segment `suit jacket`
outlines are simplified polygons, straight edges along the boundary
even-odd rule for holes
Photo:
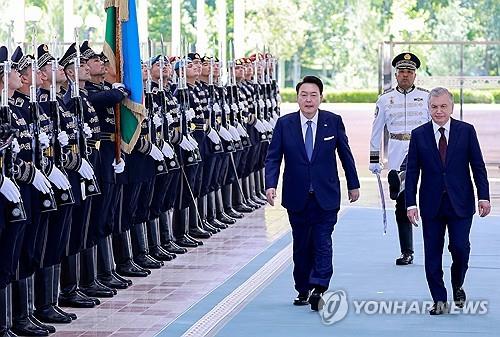
[[[422,218],[431,218],[438,215],[443,193],[447,193],[455,213],[460,217],[469,217],[475,213],[475,201],[473,187],[470,172],[472,170],[479,200],[489,200],[489,189],[486,170],[475,129],[472,125],[451,118],[446,160],[444,166],[441,160],[435,138],[432,122],[427,123],[413,130],[409,147],[405,186],[405,194],[407,206],[417,205],[416,200],[417,183],[421,171],[422,179],[419,192],[419,204]]]
[[[283,156],[285,164],[283,179],[282,205],[290,211],[299,211],[304,208],[308,197],[310,186],[314,189],[320,207],[325,210],[332,210],[340,208],[340,187],[335,150],[337,151],[346,175],[348,189],[355,189],[360,187],[354,161],[341,117],[331,112],[319,110],[316,137],[311,161],[307,158],[300,119],[300,112],[296,112],[280,117],[277,122],[273,133],[273,137],[268,150],[265,167],[265,182],[266,188],[276,188]]]

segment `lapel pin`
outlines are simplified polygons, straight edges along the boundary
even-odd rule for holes
[[[325,127],[327,127],[327,124],[324,124]]]

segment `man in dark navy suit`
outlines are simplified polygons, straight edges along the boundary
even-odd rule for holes
[[[332,234],[340,206],[340,188],[335,151],[337,151],[346,175],[349,199],[352,203],[359,198],[359,183],[354,161],[341,117],[333,113],[318,109],[322,99],[323,85],[320,79],[314,76],[306,76],[296,87],[300,110],[279,118],[276,124],[272,140],[268,150],[265,167],[266,177],[266,194],[269,204],[274,205],[282,158],[284,157],[285,165],[283,177],[283,193],[282,204],[287,210],[292,229],[295,290],[299,293],[294,302],[295,305],[311,305],[311,310],[317,310],[321,296],[328,288],[333,271],[332,262]],[[311,289],[313,293],[309,296]]]
[[[472,217],[475,212],[475,199],[470,171],[472,172],[477,191],[479,215],[483,217],[489,214],[491,208],[487,175],[478,140],[474,127],[467,123],[450,118],[453,111],[453,96],[447,89],[438,87],[432,90],[429,95],[429,109],[432,117],[431,121],[413,130],[409,147],[406,180],[407,216],[415,226],[419,220],[416,198],[418,180],[421,171],[422,179],[420,186],[419,198],[423,232],[426,276],[434,304],[430,312],[431,316],[448,312],[446,288],[443,281],[442,259],[445,232],[448,228],[449,244],[448,248],[452,256],[451,279],[454,300],[457,307],[462,308],[466,299],[465,292],[462,287],[468,267],[470,248],[469,235],[472,222]]]

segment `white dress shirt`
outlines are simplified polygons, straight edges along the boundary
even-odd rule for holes
[[[438,147],[439,150],[439,142],[441,135],[439,128],[441,128],[441,126],[440,126],[433,121],[432,122],[434,133],[435,138],[436,142],[436,146]],[[445,130],[444,135],[445,133],[446,142],[448,145],[449,141],[450,127],[451,119],[449,119],[446,124],[442,126]]]
[[[300,111],[300,117],[302,133],[304,143],[305,143],[305,139],[307,128],[308,127],[307,122],[310,120],[312,121],[311,125],[313,140],[313,149],[314,147],[317,127],[318,117],[318,111],[317,111],[312,119],[309,119]]]

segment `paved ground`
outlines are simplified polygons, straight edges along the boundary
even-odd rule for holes
[[[289,228],[285,210],[279,206],[259,210],[225,231],[206,241],[203,247],[192,250],[159,270],[153,271],[152,275],[144,279],[134,279],[134,284],[130,289],[122,291],[112,299],[106,300],[97,308],[88,310],[74,310],[80,318],[71,324],[57,327],[56,337],[105,337],[109,336],[134,337],[153,336],[171,323],[184,312],[214,291],[233,275],[250,263],[262,252],[288,232]],[[344,120],[361,179],[361,198],[355,207],[373,208],[369,218],[350,219],[355,222],[354,229],[369,225],[373,230],[372,235],[381,235],[382,229],[378,192],[375,180],[368,170],[369,139],[373,113],[373,104],[328,104],[321,107],[341,114]],[[500,105],[466,105],[464,111],[464,120],[471,122],[475,125],[480,139],[491,182],[493,213],[500,215],[500,147],[496,140],[500,130]],[[492,226],[487,230],[493,242],[483,254],[491,256],[473,273],[483,273],[483,269],[495,268],[493,260],[498,261],[497,249],[499,241],[497,228]],[[382,265],[392,266],[392,259],[397,253],[397,239],[393,232],[385,237],[387,250],[381,253],[383,257]],[[370,249],[359,251],[345,252],[344,263],[355,264],[357,260],[371,254]],[[292,104],[284,104],[283,111],[293,111],[297,107]],[[405,328],[411,329],[418,327],[426,322],[414,322]],[[494,292],[495,285],[492,279],[486,289]],[[422,283],[423,272],[420,264],[417,274]],[[410,278],[408,282],[418,282]],[[279,301],[289,301],[288,297]]]

